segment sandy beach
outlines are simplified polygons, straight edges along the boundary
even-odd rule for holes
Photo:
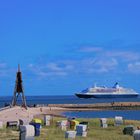
[[[51,110],[50,107],[35,107],[37,108],[32,107],[28,107],[27,111],[26,109],[19,106],[14,107],[10,108],[0,111],[0,121],[4,122],[5,124],[8,121],[18,121],[20,119],[28,119],[30,122],[33,118],[34,117],[38,115],[49,114],[53,115],[57,115],[59,116],[63,110],[62,108],[51,107]]]
[[[35,117],[41,115],[47,114],[57,116],[62,116],[62,113],[66,111],[81,111],[98,110],[102,110],[109,109],[107,110],[114,109],[114,107],[120,107],[120,109],[124,107],[127,107],[129,109],[133,109],[134,107],[138,107],[139,110],[140,104],[139,102],[119,102],[121,103],[117,103],[111,104],[107,103],[89,104],[51,104],[47,106],[29,107],[28,107],[27,111],[26,109],[19,106],[17,106],[1,110],[0,113],[0,121],[4,122],[5,124],[8,121],[18,121],[20,119],[28,119],[30,121]]]

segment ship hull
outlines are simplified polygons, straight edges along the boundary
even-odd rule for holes
[[[138,94],[124,94],[126,95],[122,94],[118,94],[120,95],[117,94],[113,95],[114,94],[106,94],[108,95],[104,94],[93,94],[95,95],[91,94],[92,95],[86,94],[79,94],[81,93],[77,94],[79,93],[75,94],[77,97],[82,98],[132,98],[133,97],[134,98],[138,96]]]

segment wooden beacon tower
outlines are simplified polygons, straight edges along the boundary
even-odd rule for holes
[[[16,75],[16,81],[15,85],[13,98],[12,102],[12,106],[16,106],[17,104],[17,100],[19,95],[21,95],[22,103],[22,108],[23,106],[26,110],[27,108],[26,101],[23,88],[22,81],[22,75],[20,69],[20,65],[18,65],[18,71]]]

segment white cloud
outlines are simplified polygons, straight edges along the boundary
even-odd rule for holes
[[[101,74],[106,73],[110,71],[108,69],[104,67],[99,67],[101,68],[90,68],[86,70],[86,73],[91,74],[96,74],[103,73]]]
[[[118,63],[116,59],[112,58],[105,58],[103,59],[97,60],[96,65],[98,65],[102,67],[106,67],[111,68],[118,65]]]
[[[104,53],[106,54],[105,55],[109,57],[114,57],[119,58],[125,61],[132,61],[140,59],[140,53],[128,51],[108,51]]]
[[[113,59],[109,59],[103,58],[105,59],[98,58],[94,59],[90,58],[90,59],[83,60],[81,67],[84,67],[84,71],[82,72],[87,73],[85,72],[90,73],[104,73],[114,70],[118,65],[118,64],[117,60]]]
[[[110,72],[114,70],[115,70],[118,65],[118,64],[117,60],[112,58],[113,59],[107,58],[96,58],[90,57],[92,58],[84,58],[80,60],[59,60],[55,62],[50,62],[42,64],[35,64],[37,65],[30,64],[29,67],[30,71],[34,73],[37,76],[43,77],[52,76],[66,76],[72,74],[77,74],[81,73],[88,74],[95,73],[93,74],[100,73],[105,73]]]
[[[1,62],[0,65],[0,77],[5,77],[10,76],[10,75],[12,71],[12,69],[10,68],[8,68],[7,63],[3,62]]]
[[[48,63],[47,66],[47,68],[53,71],[62,71],[64,69],[60,67],[55,63]]]
[[[42,77],[53,76],[66,76],[69,72],[70,71],[73,69],[73,66],[68,64],[66,64],[62,61],[63,62],[58,62],[60,63],[56,62],[57,63],[52,62],[47,63],[43,64],[35,64],[37,65],[33,64],[29,64],[28,67],[29,69],[34,75]]]
[[[65,70],[69,71],[73,69],[73,66],[69,63],[65,61],[61,61],[59,62],[55,62],[57,63],[51,62],[47,64],[46,63],[46,68],[47,68],[52,71],[65,71]]]
[[[135,73],[139,71],[139,63],[135,63],[133,62],[136,61],[138,62],[140,59],[140,55],[138,52],[113,50],[114,51],[109,51],[104,49],[100,47],[86,46],[82,47],[81,47],[79,51],[88,52],[96,52],[94,56],[91,55],[93,54],[83,56],[83,58],[79,57],[73,57],[72,59],[68,59],[66,56],[65,59],[58,59],[55,61],[45,61],[45,58],[43,58],[43,60],[41,63],[31,64],[29,66],[30,71],[36,75],[41,77],[54,76],[67,76],[73,74],[82,74],[80,73],[89,74],[101,74],[115,72],[119,73],[126,72],[126,70],[132,73],[132,70],[134,74]],[[78,56],[80,56],[80,53],[76,51],[74,54]],[[137,68],[137,70],[136,71],[133,67]],[[128,69],[127,67],[128,65]]]
[[[137,74],[140,74],[140,62],[134,62],[136,63],[132,63],[128,64],[128,68],[129,72]]]

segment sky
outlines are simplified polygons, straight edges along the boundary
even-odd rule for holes
[[[0,96],[12,96],[14,91],[15,81],[18,64],[20,64],[23,78],[23,83],[25,94],[26,96],[35,95],[71,95],[95,84],[100,85],[111,86],[118,81],[121,86],[133,89],[140,93],[140,13],[140,0],[119,0],[115,1],[111,0],[72,0],[68,1],[64,0],[50,0],[52,1],[44,0],[39,1],[37,0],[26,0],[22,1],[16,0],[5,0],[0,2]]]

